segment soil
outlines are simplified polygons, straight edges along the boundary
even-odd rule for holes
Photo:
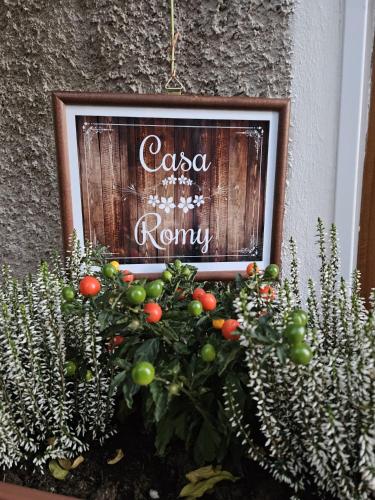
[[[2,472],[1,479],[5,482],[90,500],[150,500],[157,491],[159,500],[177,500],[182,488],[187,482],[184,474],[198,467],[188,459],[185,451],[177,445],[166,458],[156,457],[153,442],[153,436],[145,432],[138,424],[136,417],[132,417],[119,434],[107,441],[103,447],[95,446],[85,456],[85,461],[76,469],[70,473],[64,481],[55,480],[48,472],[44,474],[36,473],[31,466],[26,466],[25,469]],[[210,500],[288,500],[292,493],[285,485],[279,483],[254,463],[249,461],[244,461],[242,477],[235,483],[223,481],[217,485],[211,494],[204,497]],[[115,450],[119,448],[124,451],[124,458],[115,465],[108,465],[107,460],[115,455]],[[318,500],[318,497],[307,495],[304,500]]]

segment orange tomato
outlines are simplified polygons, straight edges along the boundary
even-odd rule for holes
[[[203,309],[206,311],[212,311],[216,308],[217,302],[216,297],[211,293],[206,293],[199,299],[202,304]]]
[[[212,320],[212,324],[213,328],[220,330],[221,330],[223,325],[225,321],[224,319],[218,318]]]
[[[222,334],[224,338],[231,341],[238,340],[240,336],[240,332],[234,333],[240,325],[238,321],[233,319],[226,319],[222,327]]]
[[[254,276],[255,274],[259,274],[260,272],[259,268],[256,262],[251,262],[253,263],[249,263],[246,269],[248,276]]]
[[[144,312],[148,315],[146,319],[147,322],[152,323],[154,323],[159,322],[162,316],[162,310],[159,304],[150,302],[150,303],[145,304],[144,308]]]
[[[86,297],[91,297],[95,296],[99,293],[101,289],[101,285],[98,279],[94,277],[90,276],[86,276],[80,281],[79,286],[79,290],[80,294]]]

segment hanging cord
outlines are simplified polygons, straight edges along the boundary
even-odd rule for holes
[[[183,85],[177,77],[176,74],[176,57],[175,55],[177,42],[180,37],[180,32],[175,33],[175,23],[174,4],[174,0],[170,0],[170,16],[171,38],[171,68],[170,77],[166,83],[165,88],[168,93],[177,94],[181,94],[185,89]]]

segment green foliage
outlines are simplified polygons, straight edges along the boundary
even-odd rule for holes
[[[193,299],[192,294],[197,285],[194,281],[196,267],[175,262],[167,266],[162,289],[152,301],[158,303],[163,313],[161,320],[154,323],[148,322],[143,303],[137,305],[128,299],[135,288],[145,287],[149,294],[153,287],[144,279],[124,283],[121,272],[114,278],[100,276],[102,287],[101,294],[87,302],[100,321],[101,333],[107,344],[111,354],[110,362],[116,372],[112,385],[112,391],[123,395],[128,411],[141,407],[145,426],[156,431],[155,445],[158,453],[163,456],[174,439],[182,440],[197,464],[223,461],[228,452],[236,454],[239,461],[239,448],[235,434],[225,414],[222,387],[229,376],[236,380],[238,395],[245,410],[250,401],[246,397],[246,386],[249,382],[246,363],[246,347],[239,341],[227,341],[213,325],[213,318],[227,319],[236,317],[232,302],[239,293],[253,297],[256,303],[250,335],[254,342],[261,342],[271,349],[283,350],[284,341],[272,326],[272,301],[261,296],[261,287],[272,282],[277,288],[277,281],[267,281],[259,276],[246,279],[239,277],[231,283],[207,282],[198,285],[216,296],[218,305],[214,311],[201,313],[197,316],[192,315],[189,306]],[[143,361],[151,363],[155,366],[155,380],[145,387],[134,383],[132,372],[136,364]],[[216,355],[208,361],[201,353],[205,344],[210,344]],[[73,314],[79,314],[77,306]]]
[[[68,284],[76,287],[82,272],[86,273],[90,268],[92,260],[90,249],[86,255],[82,254],[77,243],[73,240],[73,250],[65,267],[56,257],[51,267],[42,262],[38,272],[20,282],[12,277],[8,268],[4,266],[0,294],[0,467],[11,467],[26,459],[31,459],[37,467],[51,458],[72,457],[87,449],[89,440],[103,438],[108,434],[110,421],[113,413],[113,403],[109,397],[110,372],[107,368],[97,320],[91,308],[78,297],[74,306],[80,308],[80,315],[68,315],[62,312],[62,289]],[[74,360],[78,368],[75,374],[66,370],[67,363]],[[89,369],[93,377],[84,377]]]
[[[314,356],[308,368],[282,363],[282,359],[273,350],[265,360],[262,347],[248,338],[247,363],[250,377],[249,395],[256,402],[256,412],[266,445],[260,449],[251,430],[243,418],[243,412],[233,383],[227,383],[224,390],[225,406],[232,424],[241,437],[249,455],[280,480],[289,484],[297,493],[315,487],[323,497],[327,493],[346,500],[368,500],[375,489],[375,327],[375,293],[370,308],[366,309],[360,290],[359,272],[354,273],[350,286],[338,276],[339,264],[335,226],[331,228],[328,246],[323,223],[318,221],[318,242],[320,265],[320,287],[316,288],[313,281],[309,279],[307,301],[309,320],[306,336],[312,347]],[[279,291],[279,311],[274,314],[274,329],[283,330],[292,310],[301,304],[295,246],[293,241],[291,245],[292,266],[290,279],[285,279]],[[252,309],[252,300],[236,300],[237,311],[245,332],[249,327],[249,313]]]

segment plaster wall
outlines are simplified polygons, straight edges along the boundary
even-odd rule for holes
[[[344,0],[316,0],[312,1],[299,0],[295,5],[291,35],[293,40],[292,77],[291,91],[292,107],[289,152],[290,157],[287,186],[284,226],[284,240],[283,261],[288,262],[288,239],[292,236],[296,239],[301,266],[301,280],[305,283],[308,276],[316,278],[318,274],[318,266],[315,232],[317,218],[321,217],[328,227],[334,220],[337,148],[340,106],[342,63],[342,48]]]
[[[58,194],[50,93],[54,90],[85,90],[89,91],[162,92],[169,66],[166,58],[169,39],[168,1],[155,0],[0,0],[0,261],[16,265],[16,271],[22,273],[34,269],[38,261],[61,244]],[[294,0],[176,0],[177,27],[183,33],[178,55],[179,71],[189,93],[214,95],[289,96],[291,80],[291,25]],[[305,120],[301,111],[293,116],[295,141],[286,230],[301,235],[300,222],[306,227],[306,219],[294,210],[303,208],[302,195],[293,192],[301,177],[300,168],[305,171],[319,163],[324,154],[312,165],[307,153],[301,151],[300,119]],[[330,183],[326,185],[324,196],[328,212]],[[329,18],[316,24],[322,30],[328,27]],[[330,41],[337,45],[336,37],[338,28],[334,27]],[[308,8],[301,9],[305,25],[308,21]],[[309,152],[313,146],[314,134],[309,131]],[[298,105],[302,106],[302,88],[294,92],[300,100]],[[304,77],[310,78],[307,68],[301,75],[300,88]],[[325,63],[325,71],[334,57],[333,52]],[[324,168],[332,168],[332,157]],[[330,7],[332,18],[337,9]],[[332,171],[325,176],[331,181]],[[305,0],[304,4],[316,4]],[[315,126],[311,116],[311,128]]]

